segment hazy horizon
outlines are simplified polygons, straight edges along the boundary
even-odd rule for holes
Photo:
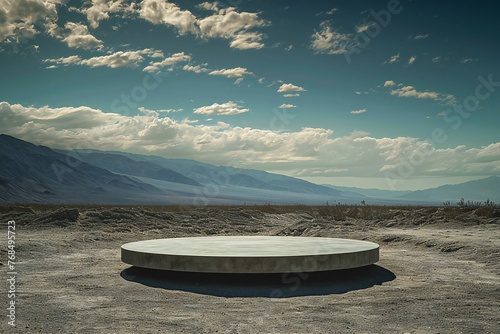
[[[60,149],[89,148],[190,159],[211,164],[263,170],[299,178],[319,184],[398,190],[419,190],[500,175],[500,144],[498,132],[500,121],[500,46],[496,41],[500,29],[495,16],[499,7],[496,3],[486,1],[475,3],[397,1],[321,2],[244,0],[211,2],[179,0],[171,1],[160,0],[72,1],[47,0],[28,7],[19,2],[3,1],[0,7],[0,64],[3,79],[0,83],[0,132],[34,143]]]

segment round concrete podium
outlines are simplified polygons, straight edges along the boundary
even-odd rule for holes
[[[212,236],[210,237],[197,237],[158,239],[133,242],[122,245],[121,250],[121,258],[123,262],[137,267],[186,272],[219,273],[276,273],[325,271],[347,269],[366,266],[379,261],[379,245],[371,242],[355,240],[334,238],[306,237],[256,236]]]

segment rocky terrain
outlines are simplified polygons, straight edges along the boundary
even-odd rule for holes
[[[0,332],[25,333],[342,333],[498,333],[500,329],[498,314],[500,300],[500,209],[493,207],[463,208],[449,207],[291,206],[268,206],[238,207],[138,207],[46,206],[0,207],[0,216],[6,231],[7,222],[15,219],[17,268],[16,328],[10,328],[4,315]],[[275,235],[341,237],[373,241],[380,244],[380,260],[376,265],[355,270],[317,274],[269,275],[263,277],[177,274],[134,268],[120,261],[120,246],[127,242],[157,238],[207,235]],[[3,241],[0,260],[5,273],[7,246]],[[6,297],[5,284],[0,293]]]

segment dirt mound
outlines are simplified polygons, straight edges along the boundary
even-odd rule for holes
[[[34,219],[31,224],[38,226],[57,226],[61,227],[70,225],[76,223],[79,217],[80,213],[78,208],[68,208],[64,207],[53,211],[46,212],[41,214]]]

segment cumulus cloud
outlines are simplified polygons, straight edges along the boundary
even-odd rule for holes
[[[91,49],[103,49],[103,42],[95,37],[89,33],[87,26],[80,23],[66,22],[64,28],[58,27],[55,23],[49,25],[48,32],[52,36],[62,40],[64,42],[71,48],[80,48],[88,50]]]
[[[205,106],[194,109],[194,113],[198,114],[213,115],[232,115],[244,113],[251,110],[247,108],[244,108],[233,101],[229,101],[229,102],[221,104],[215,103],[209,106]]]
[[[415,87],[411,86],[404,86],[391,91],[391,95],[394,95],[400,97],[412,97],[422,99],[434,99],[434,100],[438,98],[439,94],[435,92],[427,91],[421,92],[416,90]]]
[[[282,93],[297,92],[301,92],[306,91],[305,89],[299,86],[294,85],[290,83],[286,84],[282,84],[279,88],[277,92]]]
[[[318,53],[333,54],[343,54],[346,52],[349,45],[352,44],[352,34],[344,34],[337,31],[332,30],[330,26],[328,21],[325,21],[320,24],[320,29],[312,35],[312,39],[311,48]]]
[[[54,65],[50,65],[46,68],[55,68],[59,67],[56,65],[61,65],[65,66],[72,65],[81,65],[82,59],[80,56],[74,55],[73,56],[56,58],[54,59],[45,59],[44,62],[52,63]]]
[[[282,96],[287,97],[297,97],[301,95],[297,93],[293,93],[295,94],[285,94]]]
[[[0,42],[5,41],[18,43],[25,39],[32,39],[36,35],[44,31],[47,24],[54,23],[57,19],[57,6],[62,4],[62,0],[18,0],[14,1],[3,1],[0,7]]]
[[[85,65],[91,67],[100,67],[104,66],[112,68],[125,67],[137,67],[144,59],[140,52],[130,51],[125,52],[121,51],[104,56],[93,57],[89,59],[85,59],[81,61],[80,65]]]
[[[291,104],[290,104],[283,104],[281,105],[277,108],[284,109],[296,108],[296,106]]]
[[[406,86],[399,84],[397,89],[391,89],[391,95],[401,97],[408,97],[420,99],[431,99],[444,104],[453,105],[457,103],[457,100],[455,96],[451,94],[446,94],[430,91],[417,91],[415,87],[410,85]],[[386,81],[386,84],[384,84],[384,87],[391,87],[395,85],[394,81]]]
[[[264,45],[262,41],[264,37],[263,33],[253,30],[270,24],[268,22],[259,17],[259,13],[237,12],[235,7],[219,9],[216,3],[203,3],[197,6],[200,8],[212,11],[212,14],[203,18],[198,18],[188,10],[183,10],[176,4],[162,0],[143,0],[140,4],[140,8],[139,13],[140,17],[154,24],[164,24],[176,28],[181,35],[188,33],[192,33],[198,37],[206,39],[211,38],[220,38],[230,40],[230,47],[238,49],[261,49]]]
[[[237,12],[233,6],[220,10],[212,15],[198,20],[198,24],[202,38],[221,38],[230,40],[230,47],[238,49],[259,49],[265,46],[262,42],[264,37],[263,33],[251,30],[253,29],[268,26],[268,22],[259,17],[259,13]]]
[[[184,52],[179,52],[181,53],[175,53],[170,56],[159,62],[150,62],[149,66],[145,67],[142,71],[151,72],[159,72],[165,67],[171,67],[176,65],[177,63],[182,62],[187,62],[191,61],[191,56],[189,55],[184,54]]]
[[[369,111],[365,108],[366,109],[361,109],[352,111],[349,113],[354,114],[361,114],[366,112]]]
[[[387,80],[389,81],[385,81],[384,86],[385,87],[389,87],[394,86],[396,85],[394,81],[392,80]]]
[[[157,109],[153,110],[147,109],[143,107],[139,107],[138,110],[143,113],[148,114],[155,114],[168,113],[172,113],[181,112],[184,110],[182,109]]]
[[[209,73],[209,75],[224,76],[228,78],[241,78],[246,75],[250,75],[254,73],[248,71],[246,68],[238,67],[237,68],[227,69],[215,70]]]
[[[143,0],[140,4],[140,8],[139,13],[140,17],[154,24],[163,24],[175,27],[181,35],[188,33],[188,32],[198,34],[197,19],[189,10],[181,10],[176,4],[162,0]]]
[[[134,116],[125,116],[83,106],[73,107],[51,108],[47,106],[38,108],[0,102],[0,132],[39,144],[64,149],[79,147],[106,150],[114,150],[194,159],[212,163],[270,170],[279,170],[304,176],[315,176],[319,172],[327,176],[390,177],[402,177],[400,172],[409,161],[419,161],[411,177],[428,176],[465,176],[498,175],[500,171],[500,142],[479,148],[468,148],[462,145],[456,147],[437,149],[428,141],[408,137],[386,138],[374,138],[359,130],[347,136],[335,137],[332,130],[317,128],[306,128],[293,132],[289,132],[237,127],[224,123],[212,125],[197,124],[192,121],[177,121],[160,113],[144,113]]]
[[[193,72],[198,74],[201,73],[206,72],[209,70],[203,66],[207,66],[206,62],[205,64],[193,66],[188,64],[184,65],[183,70]]]
[[[216,2],[204,2],[202,3],[197,5],[197,8],[207,10],[214,11],[218,11],[219,9],[218,3]]]
[[[105,20],[110,18],[110,13],[120,13],[127,12],[131,13],[134,12],[135,3],[133,2],[127,5],[127,1],[121,0],[92,0],[88,1],[85,1],[82,8],[70,8],[85,15],[92,28],[98,28],[100,21]]]
[[[145,57],[152,58],[163,58],[164,56],[163,52],[158,50],[148,48],[142,50],[120,51],[101,56],[84,59],[77,55],[51,59],[45,59],[43,62],[52,64],[46,68],[54,68],[58,65],[66,66],[73,65],[87,66],[92,68],[105,66],[107,67],[114,68],[125,67],[136,68],[145,61]],[[178,63],[191,61],[191,56],[182,52],[170,55],[161,61],[150,61],[148,66],[143,69],[143,71],[152,73],[155,72],[161,72],[165,67],[169,67],[169,72]],[[183,70],[192,71],[199,73],[207,71],[207,70],[198,65],[198,66],[185,65]]]
[[[105,66],[111,68],[126,67],[137,68],[144,60],[144,55],[153,56],[159,52],[153,49],[142,49],[144,50],[126,51],[119,51],[108,55],[95,57],[84,59],[77,55],[52,59],[45,59],[44,62],[53,64],[54,65],[61,65],[65,66],[72,65],[78,65],[87,66],[92,68]]]
[[[113,68],[122,67],[130,67],[134,68],[144,61],[143,55],[151,55],[158,51],[151,49],[143,49],[145,50],[127,51],[119,51],[105,56],[101,56],[84,59],[76,55],[65,57],[44,60],[45,63],[51,63],[54,65],[62,65],[66,66],[71,65],[79,65],[91,67],[100,67],[104,66]]]

